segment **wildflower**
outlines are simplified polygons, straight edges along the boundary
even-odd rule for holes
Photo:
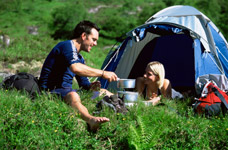
[[[34,123],[34,120],[32,120],[32,123]]]
[[[190,124],[190,121],[186,122],[189,124]]]
[[[210,125],[210,128],[212,128],[212,125]]]
[[[123,121],[127,119],[125,118],[122,119]]]
[[[228,128],[225,129],[228,130]]]
[[[57,130],[53,131],[56,132],[57,132]]]
[[[117,115],[120,115],[118,112]]]
[[[20,115],[20,113],[16,114],[19,115]]]

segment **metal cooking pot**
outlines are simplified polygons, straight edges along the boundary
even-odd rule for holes
[[[144,104],[148,106],[153,104],[151,103],[153,102],[144,101],[143,102]]]
[[[117,88],[135,88],[135,79],[118,79],[117,82]]]
[[[125,106],[133,106],[137,104],[138,103],[132,103],[128,102],[130,103],[125,103]]]
[[[138,97],[138,92],[134,92],[124,91],[118,91],[118,96],[122,97],[125,103],[126,102],[136,102]]]

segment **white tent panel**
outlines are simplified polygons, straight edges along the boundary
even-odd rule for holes
[[[174,6],[166,8],[153,15],[149,20],[148,18],[148,21],[154,18],[157,18],[166,16],[170,17],[173,16],[171,17],[177,16],[175,17],[180,16],[193,16],[202,15],[202,13],[198,11],[198,10],[193,7],[189,6],[177,5],[178,6]]]
[[[207,51],[210,51],[210,48],[208,44],[209,42],[207,41],[209,41],[207,37],[208,37],[205,32],[207,32],[207,31],[201,24],[201,22],[198,17],[194,16],[186,16],[182,17],[164,17],[156,18],[153,20],[149,22],[146,23],[149,24],[160,24],[158,23],[165,24],[175,24],[185,28],[189,29],[194,32],[201,36],[201,41],[203,45]]]

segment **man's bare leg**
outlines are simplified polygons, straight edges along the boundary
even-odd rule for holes
[[[72,107],[77,109],[81,115],[82,119],[86,121],[89,124],[90,130],[95,131],[98,129],[101,123],[104,123],[109,121],[109,119],[105,117],[95,117],[89,114],[88,110],[87,109],[84,105],[82,105],[79,95],[75,92],[71,92],[67,94],[64,98],[65,102],[72,106]]]

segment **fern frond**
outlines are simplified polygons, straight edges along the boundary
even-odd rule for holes
[[[146,129],[141,117],[137,117],[139,118],[137,119],[140,129],[139,136],[140,134],[140,142],[144,144],[145,142],[146,144],[146,134],[145,129]]]
[[[136,150],[140,150],[139,147],[141,146],[136,143],[132,141],[131,141],[130,145],[133,149],[133,146]]]
[[[129,131],[130,141],[133,141],[135,143],[140,143],[140,135],[139,137],[137,130],[136,132],[136,128],[131,125],[130,126]]]
[[[146,137],[145,135],[145,139],[146,143],[150,143],[152,139],[153,136],[154,138],[154,132],[153,131],[149,133],[148,133]]]

